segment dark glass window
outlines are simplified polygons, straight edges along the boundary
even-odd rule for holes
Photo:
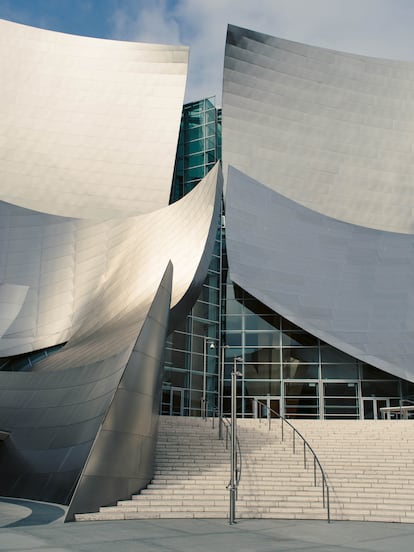
[[[296,365],[283,365],[283,375],[285,379],[317,379],[319,369],[318,365],[306,364],[300,364]]]
[[[275,331],[271,333],[270,332],[250,333],[245,332],[245,343],[246,347],[254,347],[258,348],[267,347],[272,347],[279,346],[280,339],[279,332]]]
[[[362,379],[376,379],[380,380],[389,379],[395,379],[393,380],[399,379],[394,376],[379,369],[367,364],[363,364],[362,367]]]
[[[288,348],[282,348],[283,364],[295,365],[301,363],[319,363],[319,352],[317,347],[292,347]]]
[[[318,339],[315,337],[305,332],[284,331],[282,335],[282,342],[284,346],[318,346]]]
[[[246,363],[245,366],[245,379],[280,379],[280,364]]]
[[[356,384],[352,383],[324,383],[324,389],[325,397],[340,397],[351,396],[356,397],[357,388]]]
[[[398,397],[400,393],[399,392],[399,381],[362,381],[362,395],[367,397],[371,396],[386,397]]]
[[[358,367],[356,363],[352,364],[322,364],[322,379],[358,379]]]
[[[285,396],[294,396],[298,397],[305,396],[318,396],[318,387],[316,383],[302,382],[289,382],[285,384]]]

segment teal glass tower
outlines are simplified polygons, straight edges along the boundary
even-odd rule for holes
[[[206,414],[212,414],[217,402],[218,376],[218,365],[221,329],[220,320],[221,286],[221,232],[218,228],[214,250],[207,277],[203,285],[201,295],[186,319],[167,339],[165,351],[165,371],[162,391],[161,410],[163,414],[196,416],[202,414],[203,407]],[[179,138],[170,203],[173,203],[191,191],[221,158],[221,110],[215,107],[215,98],[208,98],[187,104],[183,107]]]

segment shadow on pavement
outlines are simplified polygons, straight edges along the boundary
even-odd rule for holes
[[[50,524],[62,517],[65,513],[65,507],[46,503],[42,503],[21,499],[0,497],[0,503],[7,507],[9,505],[8,511],[5,517],[6,524],[0,523],[0,527],[7,528]]]

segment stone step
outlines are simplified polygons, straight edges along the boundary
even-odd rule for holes
[[[397,421],[291,420],[317,453],[325,470],[330,489],[332,519],[342,520],[414,522],[414,508],[411,503],[414,489],[414,424],[410,421]],[[78,519],[139,519],[213,517],[224,518],[228,516],[229,494],[226,488],[229,478],[229,455],[225,441],[217,440],[217,429],[211,430],[211,420],[161,417],[159,439],[156,451],[157,457],[153,480],[141,493],[95,514],[84,514]],[[272,519],[326,519],[327,511],[322,506],[321,474],[317,468],[318,487],[314,486],[314,466],[312,454],[306,449],[307,468],[303,463],[303,443],[297,434],[293,440],[293,430],[285,424],[283,442],[281,438],[281,421],[272,420],[270,432],[266,420],[238,419],[238,436],[242,448],[243,466],[236,507],[237,517]]]

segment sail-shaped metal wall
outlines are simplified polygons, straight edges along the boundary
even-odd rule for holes
[[[414,167],[411,150],[414,133],[414,64],[368,58],[294,43],[230,25],[228,31],[225,59],[223,109],[223,160],[227,182],[226,205],[227,246],[230,277],[255,297],[304,329],[357,358],[400,377],[414,381],[413,315],[414,292],[412,252],[414,245]]]
[[[225,53],[223,103],[223,165],[231,165],[274,190],[316,211],[351,223],[378,229],[406,233],[414,232],[414,165],[412,153],[414,134],[414,63],[384,60],[349,54],[301,44],[229,25]]]
[[[168,325],[188,311],[206,273],[213,245],[219,212],[221,176],[218,165],[190,195],[172,206],[168,204],[185,82],[187,48],[106,41],[64,35],[0,21],[1,71],[8,77],[1,82],[0,179],[1,219],[0,249],[0,356],[11,357],[66,343],[63,348],[34,365],[30,372],[0,371],[0,429],[9,436],[2,441],[0,451],[0,493],[71,504],[68,515],[97,508],[140,489],[151,479],[164,342]]]

